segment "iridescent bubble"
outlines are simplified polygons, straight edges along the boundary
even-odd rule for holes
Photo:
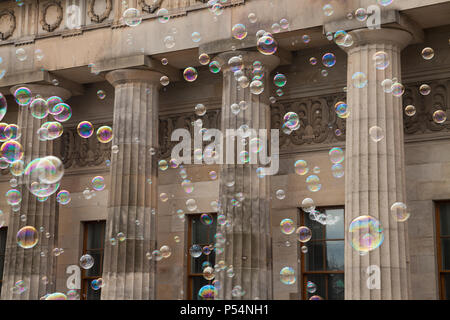
[[[26,51],[22,48],[20,48],[16,50],[16,56],[18,60],[22,62],[26,60],[27,59],[27,55]]]
[[[63,122],[64,122],[70,119],[72,115],[72,111],[69,105],[65,103],[60,103],[56,105],[53,108],[51,113],[56,121]]]
[[[281,30],[281,26],[277,23],[273,23],[271,27],[272,32],[275,33],[279,33]]]
[[[312,56],[309,60],[310,64],[312,65],[316,65],[318,61],[317,62],[317,58],[313,57]]]
[[[35,168],[40,182],[46,184],[52,184],[56,183],[61,180],[64,173],[64,166],[61,160],[54,156],[48,156],[40,159]]]
[[[160,193],[160,198],[162,202],[167,202],[169,198],[167,194],[168,193]]]
[[[308,190],[312,192],[316,192],[320,190],[321,188],[320,180],[318,176],[316,175],[311,175],[307,177],[306,182]]]
[[[283,118],[284,122],[289,129],[291,130],[295,130],[299,129],[300,125],[300,121],[298,116],[297,113],[293,112],[287,112],[284,116]]]
[[[280,274],[280,281],[285,284],[287,285],[291,285],[295,283],[296,281],[295,271],[293,268],[289,267],[285,267],[281,269]]]
[[[197,209],[197,205],[195,200],[193,199],[188,199],[186,202],[186,206],[189,211],[195,211]]]
[[[305,226],[300,226],[296,231],[297,236],[299,241],[303,243],[305,243],[309,241],[312,237],[312,232],[309,228]]]
[[[372,58],[375,64],[376,69],[381,70],[385,70],[389,65],[389,57],[387,53],[383,51],[379,51],[375,53]]]
[[[189,82],[192,82],[196,80],[198,76],[197,70],[196,69],[192,67],[189,67],[184,70],[183,75],[184,79]]]
[[[107,126],[102,126],[98,128],[96,133],[98,141],[101,143],[109,143],[113,138],[113,132],[111,127]]]
[[[7,191],[5,196],[6,196],[7,203],[10,205],[15,205],[19,204],[22,200],[22,196],[20,191],[16,189],[11,189]]]
[[[300,175],[304,175],[308,173],[309,169],[305,160],[297,160],[294,165],[294,167],[296,174]]]
[[[105,99],[106,95],[105,91],[101,90],[98,90],[97,93],[97,97],[101,100]]]
[[[260,37],[257,42],[257,48],[259,52],[265,55],[272,55],[276,52],[278,47],[278,43],[276,41],[272,36],[268,35],[263,35],[265,36]]]
[[[323,55],[322,60],[323,65],[329,68],[333,67],[336,63],[336,58],[334,54],[332,53],[327,53]]]
[[[7,111],[7,101],[3,94],[0,93],[0,122],[3,119]]]
[[[421,95],[425,96],[430,94],[431,92],[431,87],[427,84],[423,84],[419,87],[419,91]]]
[[[235,73],[238,71],[242,70],[244,68],[244,64],[242,58],[239,56],[232,56],[228,61],[228,65],[231,71]]]
[[[15,90],[14,95],[16,101],[18,105],[22,106],[26,106],[31,102],[32,98],[32,95],[31,90],[25,87],[19,87],[19,88]]]
[[[362,72],[355,72],[352,76],[352,82],[354,87],[357,88],[363,88],[367,85],[368,79],[367,81],[367,76]]]
[[[96,279],[92,280],[91,284],[91,288],[95,291],[98,290],[104,286],[103,279],[101,278]]]
[[[400,222],[405,222],[410,217],[410,213],[408,212],[406,204],[405,204],[402,202],[396,202],[394,203],[393,203],[390,209],[392,215],[395,221]]]
[[[193,42],[197,43],[201,41],[201,36],[199,32],[194,32],[191,34],[191,38]]]
[[[54,115],[60,112],[60,110],[59,108],[55,108],[55,106],[61,103],[63,103],[63,101],[60,97],[56,96],[51,96],[46,100],[48,108],[49,113],[53,115]]]
[[[23,160],[18,160],[11,163],[10,168],[10,172],[11,170],[12,175],[17,177],[22,175],[24,171],[25,167]]]
[[[281,232],[284,234],[288,235],[293,233],[295,230],[295,225],[293,220],[289,219],[283,219],[280,223]]]
[[[66,190],[62,190],[60,191],[59,191],[56,197],[56,201],[61,204],[64,205],[68,204],[71,200],[71,196],[69,192]]]
[[[210,60],[210,58],[208,54],[204,53],[203,53],[199,55],[199,60],[200,64],[205,65],[209,64]]]
[[[340,163],[344,161],[344,153],[342,149],[338,147],[333,147],[335,148],[330,149],[329,153],[330,161],[333,163]]]
[[[362,8],[360,8],[355,11],[355,16],[357,20],[362,22],[366,20],[367,20],[368,16],[366,9]]]
[[[221,68],[220,64],[219,62],[214,60],[215,61],[212,61],[209,65],[209,69],[212,73],[216,73],[220,72]]]
[[[38,242],[39,237],[38,232],[34,227],[30,226],[25,226],[19,230],[16,236],[16,241],[18,245],[22,248],[27,249],[33,248]]]
[[[305,198],[302,202],[301,207],[302,205],[302,210],[309,213],[314,211],[315,207],[314,201],[310,198]]]
[[[415,115],[416,113],[416,109],[414,105],[409,105],[405,107],[405,114],[410,117]]]
[[[93,124],[88,121],[83,121],[79,123],[77,127],[77,131],[80,137],[87,139],[87,138],[91,137],[94,131]]]
[[[382,140],[384,137],[384,132],[382,128],[378,126],[374,126],[369,129],[369,135],[374,142],[378,142]]]
[[[80,266],[84,269],[87,270],[93,267],[94,263],[94,259],[91,255],[87,254],[86,254],[82,256],[81,257],[79,261]]]
[[[158,18],[158,21],[163,24],[168,22],[170,18],[169,13],[169,12],[166,8],[162,8],[158,10],[156,14]]]
[[[47,129],[47,139],[49,140],[53,140],[59,137],[63,134],[63,127],[61,123],[54,121],[50,122],[48,122],[44,123],[41,127]]]
[[[302,37],[302,41],[307,44],[308,43],[311,41],[311,37],[308,35],[303,35]]]
[[[140,12],[138,9],[134,8],[127,8],[123,13],[122,17],[125,24],[131,27],[135,27],[139,25],[142,21],[142,17]]]
[[[211,180],[213,180],[217,179],[217,173],[214,171],[210,171],[209,174]]]
[[[255,13],[249,13],[248,16],[248,20],[252,23],[256,23],[257,21],[257,17]]]
[[[435,54],[433,49],[429,47],[427,47],[422,50],[421,54],[423,58],[423,59],[428,60],[434,59],[433,58]]]
[[[170,81],[168,77],[164,75],[160,78],[160,81],[161,85],[166,86],[170,83]]]
[[[172,253],[171,248],[169,246],[165,245],[161,246],[160,250],[159,250],[161,254],[162,258],[166,259],[170,257]]]
[[[20,160],[23,158],[24,152],[22,146],[19,142],[14,140],[12,140],[4,142],[0,148],[0,153],[3,158],[5,158],[8,163],[12,163],[16,161]]]
[[[366,253],[375,249],[379,247],[382,243],[384,239],[384,235],[383,230],[379,221],[375,218],[368,215],[364,215],[356,218],[352,221],[349,227],[349,231],[350,243],[355,250],[359,252],[364,252]]]
[[[284,18],[280,20],[280,25],[283,30],[285,30],[289,28],[289,23],[287,19]]]
[[[198,293],[198,296],[200,300],[215,300],[216,297],[218,297],[218,291],[216,287],[212,285],[206,285],[202,287],[201,288]]]
[[[173,36],[169,35],[164,38],[164,45],[165,45],[167,49],[172,49],[175,45],[175,38]]]
[[[46,295],[45,299],[43,300],[67,300],[67,296],[65,294],[58,292],[57,292],[50,294]]]
[[[0,123],[0,142],[3,142],[9,140],[8,136],[6,132],[6,127],[7,129],[8,124],[4,123]]]
[[[338,178],[342,178],[344,175],[344,167],[339,163],[335,164],[331,167],[331,170],[333,177]]]
[[[323,298],[317,295],[314,295],[310,297],[309,300],[323,300]]]
[[[163,65],[167,65],[168,63],[168,59],[166,58],[162,58],[161,61],[162,66]]]
[[[280,189],[276,191],[276,198],[280,200],[283,200],[286,196],[286,194],[284,190]]]
[[[443,123],[447,120],[447,116],[445,111],[442,110],[438,110],[433,113],[433,121],[436,123],[441,124]]]
[[[347,104],[344,102],[340,101],[335,104],[335,111],[338,117],[344,119],[348,118],[350,114],[350,111]]]
[[[191,246],[189,250],[190,255],[194,258],[197,258],[201,256],[202,254],[202,247],[199,245],[195,244]]]
[[[214,269],[212,267],[208,266],[204,268],[203,269],[203,276],[206,280],[210,281],[214,279],[215,277]]]
[[[322,9],[325,16],[331,16],[334,12],[332,5],[328,4],[324,5]]]
[[[70,300],[79,300],[79,295],[77,291],[78,290],[72,289],[68,291],[67,290],[67,295],[66,295],[69,301]]]
[[[122,232],[118,232],[116,236],[117,238],[120,242],[124,242],[126,239],[126,237],[124,233]]]
[[[18,125],[14,124],[8,124],[4,130],[4,132],[3,132],[5,136],[8,140],[16,140],[20,138],[21,136],[21,131]]]
[[[243,40],[247,35],[246,25],[240,24],[240,23],[235,25],[232,28],[232,34],[234,38],[238,40]]]
[[[250,92],[255,95],[257,95],[261,94],[264,90],[264,85],[262,81],[258,80],[253,80],[250,84]]]
[[[405,90],[404,86],[400,83],[396,82],[392,84],[391,89],[392,94],[396,97],[400,97],[404,94]]]
[[[95,176],[91,181],[93,190],[99,191],[104,190],[105,186],[105,182],[103,177],[101,176]]]
[[[285,75],[279,73],[274,76],[274,84],[278,87],[284,87],[286,85],[287,81],[287,79]]]
[[[316,292],[317,288],[317,286],[314,282],[310,281],[308,281],[306,285],[306,289],[308,293],[312,293]]]

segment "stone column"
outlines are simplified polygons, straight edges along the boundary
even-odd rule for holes
[[[22,197],[19,211],[15,212],[11,210],[8,228],[1,299],[36,300],[48,293],[54,293],[56,284],[56,259],[51,252],[57,246],[58,224],[58,213],[56,201],[56,193],[52,195],[44,202],[40,202],[28,189],[23,182],[23,178],[19,177],[19,185],[15,188],[21,191]],[[37,119],[32,116],[29,107],[19,106],[18,122],[21,132],[20,142],[23,146],[24,154],[23,160],[26,165],[34,159],[50,155],[54,155],[53,150],[53,141],[40,141],[36,132],[44,122],[49,121],[48,119]],[[11,94],[19,87],[26,87],[30,89],[34,97],[39,94],[44,100],[51,96],[58,96],[65,101],[70,98],[71,94],[68,90],[58,86],[34,84],[25,84],[11,88]],[[34,248],[24,249],[17,245],[16,234],[23,226],[34,226],[39,233],[39,242]],[[28,289],[20,294],[13,292],[15,281],[23,280]],[[26,214],[26,221],[24,222],[19,218]],[[46,232],[50,234],[49,238],[45,237]],[[48,283],[42,278],[47,277]],[[39,231],[42,226],[44,231]]]
[[[409,258],[407,236],[407,222],[397,222],[390,213],[390,207],[394,202],[406,202],[403,122],[402,99],[384,91],[381,85],[382,80],[397,78],[401,83],[401,74],[400,51],[411,41],[412,36],[409,32],[398,29],[383,28],[376,30],[361,29],[350,32],[355,43],[346,50],[348,54],[347,87],[347,102],[351,113],[346,123],[346,171],[345,186],[346,190],[345,209],[346,240],[345,253],[345,299],[408,299],[410,287],[409,274]],[[381,246],[365,255],[361,255],[350,246],[349,226],[352,220],[361,215],[369,215],[379,220],[384,230],[384,241]],[[369,275],[367,270],[372,264],[380,268],[380,288],[369,289],[368,282]],[[389,66],[384,70],[376,70],[373,55],[379,51],[387,52],[389,59]],[[352,78],[355,72],[362,72],[367,76],[368,84],[362,88],[355,88]],[[378,142],[373,141],[369,134],[369,127],[378,126],[383,130],[384,138]],[[370,275],[377,276],[371,270]]]
[[[222,289],[219,290],[219,299],[272,299],[272,255],[270,227],[270,193],[269,176],[259,179],[256,169],[261,165],[255,164],[237,164],[238,152],[235,151],[234,164],[226,164],[226,153],[220,172],[220,214],[224,214],[230,223],[230,227],[218,228],[226,236],[226,242],[223,253],[217,255],[216,262],[223,260],[228,267],[233,266],[235,275],[232,279],[223,271],[216,275],[222,284]],[[222,61],[223,82],[221,118],[221,129],[224,136],[224,152],[227,138],[225,134],[227,129],[237,129],[245,123],[250,129],[270,129],[270,106],[269,99],[272,81],[269,73],[279,64],[279,58],[275,56],[264,56],[256,52],[234,51],[220,54],[218,58]],[[246,75],[251,82],[251,69],[252,63],[257,60],[263,63],[264,76],[261,80],[264,84],[264,91],[258,95],[252,94],[249,87],[244,88],[240,86],[228,64],[229,58],[241,55],[244,62]],[[230,106],[234,103],[238,103],[245,100],[247,109],[240,111],[238,115],[232,114]],[[232,296],[232,289],[239,284],[246,293],[241,297]],[[235,206],[231,203],[232,199],[238,200],[237,193],[243,193],[245,199],[240,202],[240,206]]]
[[[110,169],[111,184],[109,188],[108,211],[103,273],[105,284],[101,294],[101,299],[133,299],[138,300],[155,299],[156,294],[155,277],[156,266],[154,260],[148,261],[145,254],[155,249],[156,237],[156,223],[155,214],[157,203],[157,174],[155,157],[149,152],[149,148],[157,148],[158,142],[158,90],[160,85],[159,80],[162,74],[154,71],[126,69],[110,71],[105,77],[115,88],[113,131],[114,137],[111,145],[118,145],[119,153],[113,153]],[[121,232],[127,237],[124,241],[120,241],[116,235]],[[109,238],[116,238],[116,243],[111,242]]]

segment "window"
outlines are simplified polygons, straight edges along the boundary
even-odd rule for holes
[[[436,233],[438,256],[439,279],[440,289],[440,298],[443,300],[450,300],[450,202],[440,202],[436,204],[436,225],[437,223]]]
[[[0,293],[1,295],[1,291],[3,276],[3,272],[5,256],[6,245],[7,237],[7,227],[1,227],[0,230]]]
[[[210,213],[209,215],[213,217],[213,221],[209,226],[202,223],[200,219],[201,215],[199,214],[192,214],[186,215],[188,218],[188,245],[187,249],[188,261],[187,265],[188,285],[188,299],[194,300],[198,300],[198,293],[201,287],[208,284],[213,282],[206,280],[203,276],[203,268],[207,265],[214,268],[215,262],[215,252],[213,249],[209,255],[202,254],[199,258],[195,258],[191,256],[189,250],[193,244],[200,245],[202,248],[207,247],[214,248],[214,236],[216,232],[216,213]]]
[[[302,253],[301,249],[302,245],[299,246],[301,257],[300,261],[301,279],[299,282],[302,299],[307,300],[313,295],[317,295],[327,300],[344,300],[344,239],[344,207],[325,207],[323,208],[316,208],[316,214],[325,214],[332,222],[324,225],[316,221],[310,219],[309,214],[300,210],[300,225],[309,227],[312,232],[312,239],[303,244],[309,249],[306,253]],[[312,281],[316,286],[316,292],[307,292],[306,287],[308,281]]]
[[[81,298],[83,300],[100,300],[101,293],[101,289],[97,290],[93,290],[91,287],[92,280],[102,277],[103,263],[104,244],[105,238],[105,221],[91,221],[83,223],[83,231],[84,235],[83,240],[83,254],[90,254],[94,259],[94,264],[89,270],[82,269]]]

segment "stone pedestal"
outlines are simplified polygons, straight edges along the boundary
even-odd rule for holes
[[[409,32],[396,29],[383,28],[378,30],[361,29],[350,32],[354,41],[354,45],[346,49],[348,56],[347,85],[347,102],[351,113],[346,123],[346,133],[345,186],[346,190],[345,209],[346,240],[345,253],[345,299],[409,299],[409,260],[407,236],[407,222],[397,222],[390,213],[390,207],[394,202],[406,202],[405,189],[405,172],[402,98],[389,93],[385,93],[381,84],[382,80],[397,78],[401,83],[400,51],[413,39]],[[369,215],[379,220],[384,230],[384,241],[381,246],[365,255],[361,255],[350,246],[349,226],[352,220],[361,215]],[[384,70],[377,70],[372,56],[379,51],[384,51],[389,56],[389,66]],[[367,85],[362,88],[356,88],[351,77],[357,72],[363,72],[367,77]],[[374,126],[380,127],[385,137],[376,143],[369,134],[369,129]],[[371,276],[377,279],[377,272],[367,270],[372,265],[380,268],[380,286],[377,290],[376,281],[367,280]]]
[[[157,171],[155,158],[148,149],[157,148],[158,140],[158,97],[159,79],[163,75],[157,72],[144,70],[123,69],[110,72],[106,75],[106,79],[115,87],[115,94],[112,145],[117,145],[119,152],[113,153],[110,169],[111,185],[109,186],[108,215],[106,226],[106,234],[103,275],[106,284],[101,293],[101,299],[133,299],[138,300],[155,299],[155,274],[156,266],[154,260],[148,260],[145,255],[155,250],[156,234],[157,180]],[[118,233],[123,233],[126,239],[121,242],[118,238]],[[111,242],[110,238],[116,238],[115,243]]]
[[[56,193],[52,195],[45,201],[41,202],[29,191],[22,178],[18,178],[19,184],[16,188],[22,193],[22,199],[19,212],[10,211],[10,217],[7,235],[7,240],[1,299],[36,300],[48,293],[54,293],[56,285],[56,258],[51,251],[57,247],[58,225],[58,207],[56,203]],[[32,116],[28,106],[19,106],[18,125],[21,131],[20,142],[25,150],[23,160],[26,165],[36,158],[53,155],[53,141],[40,141],[36,132],[44,122],[49,121],[51,115],[44,119],[37,119]],[[26,87],[30,89],[34,97],[39,94],[44,100],[51,96],[58,96],[65,101],[70,98],[71,93],[64,88],[51,85],[25,84],[11,88],[11,94],[19,87]],[[32,226],[36,228],[39,234],[39,242],[34,248],[24,249],[18,246],[16,238],[17,233],[23,226]],[[23,280],[28,289],[22,293],[15,293],[13,289],[15,282]],[[26,215],[26,221],[21,221],[20,216]],[[44,231],[39,231],[42,226]],[[49,239],[45,236],[49,233]]]
[[[261,164],[236,164],[240,155],[235,151],[234,164],[227,163],[227,155],[224,151],[224,163],[221,167],[220,180],[220,200],[221,208],[219,214],[224,214],[230,223],[230,227],[218,226],[218,230],[222,232],[225,236],[224,252],[216,256],[216,263],[223,260],[228,268],[232,266],[235,274],[233,278],[228,277],[225,271],[219,272],[216,276],[222,284],[219,294],[219,299],[272,299],[272,254],[270,228],[270,193],[269,176],[259,178],[256,170]],[[279,62],[279,58],[275,56],[264,56],[255,52],[244,52],[235,51],[219,54],[219,59],[222,63],[223,83],[221,118],[221,129],[224,136],[224,147],[225,151],[226,129],[238,129],[243,125],[247,125],[251,129],[268,129],[270,137],[270,125],[269,98],[271,91],[271,83],[270,72]],[[251,82],[252,77],[251,70],[252,63],[257,60],[263,63],[264,76],[261,80],[264,84],[264,90],[260,95],[251,94],[250,87],[242,88],[236,79],[233,72],[228,65],[228,60],[232,57],[242,55],[246,75]],[[245,100],[247,107],[236,115],[232,113],[230,106],[234,103],[238,103]],[[232,293],[233,288],[239,284],[246,293],[242,296],[237,296]],[[242,193],[245,199],[240,201],[236,193]],[[235,206],[234,200],[239,201],[239,205]]]

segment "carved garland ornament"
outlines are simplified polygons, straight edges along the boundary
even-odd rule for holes
[[[162,0],[152,0],[152,4],[150,5],[147,4],[145,0],[138,0],[138,2],[139,6],[143,9],[141,10],[148,13],[153,13],[161,6]]]
[[[112,0],[106,0],[106,7],[104,12],[100,15],[96,14],[94,11],[95,0],[90,0],[89,3],[88,10],[88,14],[92,22],[99,23],[103,22],[104,20],[108,18],[112,10]]]
[[[49,32],[53,31],[60,26],[61,23],[63,18],[63,9],[59,1],[51,1],[47,3],[42,7],[41,17],[42,16],[40,23],[43,29]],[[57,10],[57,14],[56,21],[52,24],[47,23],[46,18],[47,13],[48,9],[52,6],[56,6]]]
[[[6,40],[10,37],[11,37],[16,27],[16,19],[13,11],[11,10],[5,10],[1,12],[0,13],[0,19],[4,16],[6,15],[10,17],[10,23],[9,28],[5,33],[1,32],[0,33],[0,39],[2,40]]]

